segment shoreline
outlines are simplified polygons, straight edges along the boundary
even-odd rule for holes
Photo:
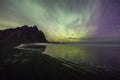
[[[0,53],[2,53],[6,56],[0,56],[2,57],[0,62],[3,69],[1,70],[0,71],[0,80],[11,80],[9,79],[18,80],[25,80],[23,79],[31,80],[40,79],[45,80],[49,78],[51,80],[63,80],[67,79],[72,80],[116,80],[120,77],[119,76],[118,72],[114,71],[107,71],[100,68],[93,67],[88,65],[80,64],[79,65],[61,58],[62,59],[58,59],[49,55],[41,53],[43,52],[45,48],[43,47],[38,51],[26,50],[16,49],[12,47],[6,48],[8,47],[5,47],[5,51],[3,48],[0,48]]]

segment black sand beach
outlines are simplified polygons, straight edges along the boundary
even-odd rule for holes
[[[83,64],[77,64],[61,58],[58,59],[49,55],[42,53],[45,49],[45,47],[43,47],[38,51],[29,50],[25,50],[15,49],[14,47],[18,45],[1,45],[0,48],[0,80],[49,80],[47,79],[52,80],[120,80],[119,76],[120,76],[119,72],[117,71],[110,71],[99,68],[98,68],[91,66]]]

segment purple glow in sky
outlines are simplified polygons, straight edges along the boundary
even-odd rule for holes
[[[100,8],[101,12],[101,16],[99,22],[100,20],[98,27],[99,25],[99,29],[97,29],[97,31],[95,33],[95,37],[110,38],[114,38],[118,39],[116,38],[120,39],[120,0],[100,0],[102,1],[101,6],[101,10]]]
[[[0,0],[0,29],[13,28],[24,25],[37,25],[39,29],[43,31],[49,41],[80,41],[78,40],[70,40],[72,39],[93,38],[97,38],[116,39],[120,39],[120,0]]]

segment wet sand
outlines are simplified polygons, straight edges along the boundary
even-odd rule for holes
[[[39,51],[25,50],[21,50],[13,48],[13,46],[11,46],[1,45],[0,50],[0,80],[47,80],[45,79],[54,80],[120,80],[119,75],[120,77],[119,72],[115,71],[110,71],[99,68],[98,68],[91,66],[83,64],[79,64],[79,65],[66,60],[60,58],[58,59],[55,58],[46,54],[41,53],[44,51],[44,47]]]

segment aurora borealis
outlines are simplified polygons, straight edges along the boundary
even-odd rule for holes
[[[105,38],[112,37],[116,38],[120,37],[118,34],[120,33],[120,20],[119,16],[120,12],[120,8],[118,4],[120,3],[120,1],[118,0],[73,0],[1,0],[0,3],[0,29],[12,28],[24,25],[37,25],[39,29],[43,31],[45,33],[46,37],[49,41],[62,41],[60,42],[67,41],[81,41],[79,40],[83,38],[98,37]]]

